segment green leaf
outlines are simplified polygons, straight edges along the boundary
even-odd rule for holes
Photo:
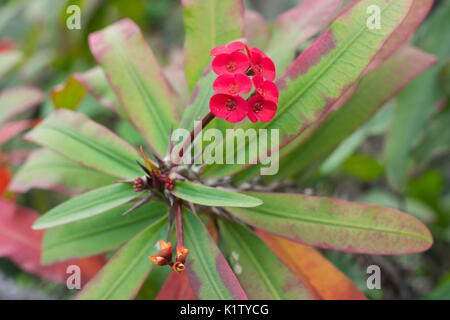
[[[275,64],[278,75],[282,75],[294,59],[296,51],[303,42],[311,38],[323,28],[330,20],[335,13],[341,6],[343,0],[303,0],[295,7],[285,12],[278,17],[274,27],[272,39],[267,49],[267,54],[271,57]]]
[[[284,178],[302,171],[306,169],[331,153],[340,143],[371,118],[374,114],[411,81],[434,63],[436,58],[418,49],[408,46],[403,46],[379,67],[366,75],[361,81],[356,91],[348,101],[340,108],[334,112],[322,123],[307,130],[304,135],[295,140],[286,148],[281,151],[280,170],[276,176],[266,176],[265,179],[270,180],[274,178]],[[241,174],[247,178],[258,174],[259,169],[255,167]]]
[[[238,223],[231,223],[220,220],[220,229],[227,251],[227,256],[240,283],[247,294],[249,299],[256,300],[264,300],[311,299],[313,298],[302,282],[278,257],[259,237],[246,227]]]
[[[194,90],[190,99],[189,104],[183,114],[181,122],[179,127],[191,131],[194,127],[194,121],[201,121],[210,111],[209,105],[209,101],[212,96],[214,92],[212,85],[217,76],[213,71],[209,64],[205,69]]]
[[[274,118],[269,123],[244,124],[243,128],[268,129],[267,135],[270,142],[272,133],[271,129],[279,129],[279,145],[283,147],[300,136],[312,124],[326,117],[333,109],[334,104],[346,94],[359,78],[393,31],[397,28],[407,13],[413,0],[398,1],[374,0],[370,4],[380,6],[383,19],[383,27],[378,30],[368,29],[367,24],[367,3],[363,1],[357,3],[334,21],[330,28],[296,59],[286,72],[277,82],[280,93],[278,109]],[[219,177],[232,174],[237,171],[242,170],[243,164],[226,165],[206,166],[204,174],[210,177]],[[242,146],[238,147],[234,154],[227,153],[227,159],[222,163],[237,163],[236,158],[240,156],[249,154],[249,145],[254,144],[255,139],[248,139]],[[254,154],[248,163],[254,163],[258,155]],[[227,137],[225,144],[232,143]]]
[[[136,164],[136,160],[140,158],[136,150],[108,129],[91,120],[82,114],[73,112],[65,109],[60,109],[48,117],[38,126],[26,135],[25,138],[53,150],[74,161],[82,165],[116,177],[125,178],[133,178],[142,175],[142,172]]]
[[[398,104],[394,111],[393,117],[387,140],[385,151],[386,167],[387,175],[390,185],[399,191],[404,191],[409,168],[408,164],[414,147],[422,133],[429,117],[433,111],[434,106],[445,96],[439,84],[439,79],[438,74],[440,69],[445,62],[445,58],[450,54],[450,33],[441,31],[450,29],[450,2],[443,2],[438,10],[435,10],[433,15],[429,18],[419,31],[420,36],[415,42],[416,45],[428,52],[436,55],[441,61],[438,65],[428,70],[420,77],[411,83],[398,97]]]
[[[122,108],[118,100],[110,86],[102,69],[97,66],[87,71],[79,73],[75,73],[68,78],[65,83],[59,85],[51,91],[51,98],[56,108],[64,108],[74,110],[81,104],[86,93],[89,93],[101,105],[111,110],[119,113],[122,118],[127,119],[128,117]]]
[[[247,209],[241,208],[226,208],[234,215],[245,222],[255,227],[300,243],[326,249],[357,253],[380,254],[403,254],[420,252],[429,248],[433,241],[430,232],[419,220],[402,212],[392,209],[370,204],[354,203],[343,200],[321,197],[314,197],[297,194],[259,193],[248,193],[262,199],[264,204],[256,208]]]
[[[40,90],[30,87],[15,87],[11,88],[5,89],[0,92],[0,124],[4,123],[14,118],[19,115],[24,113],[42,103],[44,99],[44,94]]]
[[[149,256],[158,253],[157,241],[165,236],[167,229],[167,219],[166,217],[149,226],[128,242],[122,249],[117,252],[103,268],[83,289],[75,298],[79,300],[116,300],[133,299],[137,294],[153,266],[152,262],[149,260]]]
[[[122,215],[131,205],[122,205],[96,216],[82,220],[49,229],[45,233],[43,244],[42,259],[42,264],[49,264],[74,258],[81,258],[92,255],[115,249],[130,239],[146,227],[167,214],[167,208],[162,202],[151,202],[138,208],[131,213],[125,216]]]
[[[72,77],[69,77],[65,83],[59,85],[52,89],[50,94],[53,103],[56,109],[65,108],[63,109],[75,110],[84,98],[86,91],[79,81]]]
[[[347,159],[344,163],[342,167],[342,172],[364,182],[372,182],[378,180],[382,176],[384,171],[383,167],[377,159],[368,155],[360,154],[354,154]]]
[[[14,176],[13,180],[9,186],[9,190],[17,192],[24,193],[32,189],[42,189],[71,194],[79,193],[111,184],[117,179],[89,168],[84,167],[48,149],[39,149],[34,151],[30,154],[25,162]]]
[[[184,200],[194,203],[209,206],[255,207],[262,204],[262,201],[256,198],[239,193],[230,191],[196,184],[185,181],[176,181],[174,190],[172,192],[175,196]]]
[[[186,263],[186,270],[190,283],[195,294],[199,299],[218,300],[229,300],[233,299],[246,300],[247,297],[225,259],[211,238],[201,220],[188,210],[183,210],[183,223],[185,239],[185,245],[190,251]]]
[[[450,123],[450,104],[448,104],[446,108],[437,114],[431,123],[429,124],[423,139],[414,151],[414,155],[418,163],[422,166],[426,165],[432,158],[436,156],[441,155],[448,153],[450,146],[450,128],[448,124]]]
[[[189,91],[193,90],[203,71],[210,60],[210,50],[216,46],[224,45],[243,36],[244,18],[244,8],[242,0],[182,0],[185,31],[185,68]]]
[[[385,190],[381,189],[371,189],[371,190],[363,194],[357,198],[357,202],[371,203],[395,209],[401,206],[410,214],[416,217],[421,221],[427,224],[432,223],[436,221],[436,215],[432,209],[421,201],[414,198],[408,197],[400,200],[399,198]]]
[[[80,73],[76,73],[71,76],[75,79],[84,87],[84,89],[96,99],[99,104],[106,107],[111,110],[114,110],[118,112],[122,118],[127,119],[128,117],[119,102],[115,94],[109,85],[109,84],[103,71],[100,67],[95,67],[87,71]]]
[[[323,164],[320,169],[321,174],[325,174],[326,175],[331,173],[341,166],[343,162],[351,156],[366,139],[370,136],[383,134],[386,130],[392,115],[392,104],[388,104],[367,122],[347,138],[341,142],[337,148],[332,152]]]
[[[96,60],[102,67],[112,88],[132,122],[144,137],[155,153],[161,156],[166,155],[171,128],[175,125],[176,115],[176,110],[171,98],[169,88],[165,78],[150,48],[145,41],[143,36],[137,25],[129,19],[124,19],[100,31],[93,33],[89,36],[89,42],[90,48]]]
[[[53,227],[88,218],[100,214],[127,202],[137,197],[138,195],[133,189],[131,185],[124,183],[119,183],[100,188],[70,199],[47,212],[34,223],[33,229],[41,229]]]
[[[425,295],[422,299],[429,300],[449,300],[450,296],[450,274],[448,271],[444,276],[439,282],[437,286],[433,288],[430,292]]]
[[[13,50],[8,50],[5,52],[1,52],[0,55],[0,78],[10,70],[21,61],[23,57],[22,52],[12,49]]]

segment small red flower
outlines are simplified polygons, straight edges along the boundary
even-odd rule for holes
[[[252,83],[250,79],[247,75],[240,73],[235,74],[225,74],[221,75],[214,81],[213,86],[214,91],[225,94],[234,95],[238,95],[245,94],[249,93],[252,88]]]
[[[169,261],[173,260],[172,259],[172,247],[171,242],[169,242],[167,243],[161,240],[159,240],[159,244],[161,252],[161,255],[167,259]]]
[[[259,54],[263,57],[267,57],[267,55],[261,50],[255,47],[253,47],[250,49],[249,50],[247,46],[247,52],[251,52],[249,54],[250,58],[252,54],[255,53]]]
[[[211,97],[210,102],[210,109],[213,114],[217,117],[228,121],[233,123],[238,122],[242,120],[246,117],[247,113],[247,103],[242,97],[238,96],[234,96],[226,94],[216,94]]]
[[[176,262],[172,265],[172,269],[177,272],[181,272],[185,270],[185,267],[183,263],[181,262]]]
[[[253,122],[257,122],[258,119],[262,122],[269,122],[274,116],[276,114],[277,106],[274,102],[264,99],[261,95],[257,95],[249,99],[248,104],[248,115],[249,119]]]
[[[189,252],[189,250],[182,245],[178,245],[176,248],[177,253],[176,256],[176,260],[180,262],[184,263]]]
[[[273,101],[275,104],[279,102],[278,101],[279,94],[277,86],[271,81],[265,80],[259,75],[255,75],[252,80],[255,87],[256,92],[266,100]]]
[[[260,75],[264,78],[270,81],[272,81],[276,78],[276,73],[275,66],[272,60],[264,54],[264,55],[259,52],[261,50],[258,50],[258,52],[253,50],[250,60],[251,62],[251,66],[256,75]],[[254,49],[256,48],[251,48]]]
[[[241,52],[236,51],[231,53],[226,53],[220,54],[213,59],[212,64],[212,68],[216,74],[221,75],[227,73],[244,73],[248,68],[250,64],[249,59],[245,54]]]
[[[162,266],[165,265],[169,264],[169,262],[166,258],[161,255],[153,255],[149,257],[153,264]]]
[[[243,50],[246,46],[243,42],[237,41],[235,41],[225,46],[217,46],[210,51],[210,55],[212,56],[216,56],[220,54],[229,53],[230,53]]]

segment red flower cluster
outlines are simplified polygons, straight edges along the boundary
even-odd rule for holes
[[[161,254],[157,255],[153,255],[149,257],[153,264],[162,266],[167,265],[171,266],[173,270],[177,272],[181,272],[185,270],[184,264],[187,256],[189,252],[183,245],[176,245],[176,261],[172,263],[172,247],[171,242],[167,243],[159,239],[159,243]]]
[[[218,46],[212,49],[210,54],[215,57],[212,63],[212,67],[215,73],[220,76],[213,82],[213,89],[217,94],[213,95],[210,100],[210,110],[217,117],[233,123],[242,121],[247,115],[252,122],[262,121],[269,122],[276,114],[279,93],[274,81],[276,75],[275,66],[272,60],[262,51],[254,47],[250,49],[244,42],[236,41],[224,46]],[[240,96],[250,93],[254,85],[255,91],[247,101]],[[250,79],[249,75],[254,75],[253,79]],[[244,49],[247,54],[243,53]]]

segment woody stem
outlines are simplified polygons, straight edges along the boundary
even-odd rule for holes
[[[177,245],[181,245],[180,246],[184,245],[183,227],[182,216],[181,206],[179,202],[176,202],[175,205],[175,213],[176,225],[177,241]]]
[[[183,143],[178,155],[180,159],[181,158],[183,157],[184,150],[188,148],[194,140],[196,138],[196,134],[197,134],[202,130],[199,130],[205,128],[207,124],[215,118],[214,114],[210,111],[195,128],[191,131],[190,135]]]

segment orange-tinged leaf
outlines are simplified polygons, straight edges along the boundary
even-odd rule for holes
[[[256,232],[266,243],[280,258],[303,282],[308,289],[317,299],[334,300],[362,300],[367,299],[354,283],[344,274],[332,264],[321,254],[315,249],[309,246],[304,245],[270,234],[256,228]]]
[[[150,172],[154,170],[154,169],[158,169],[157,165],[152,162],[146,155],[144,151],[142,146],[140,146],[140,151],[143,158],[145,162],[147,168]]]

